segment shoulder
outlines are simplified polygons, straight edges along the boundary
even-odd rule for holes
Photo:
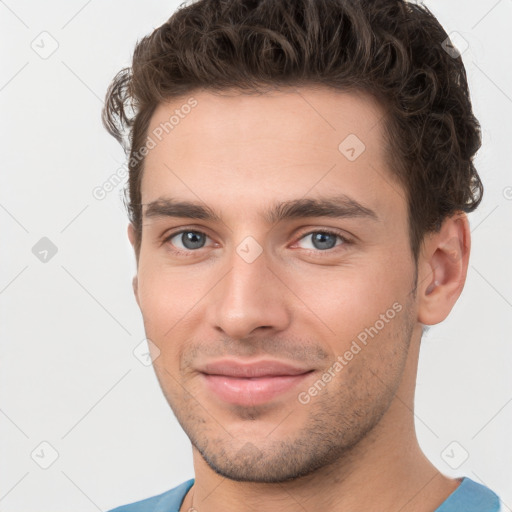
[[[491,490],[485,486],[478,483],[465,476],[458,487],[435,512],[500,512],[500,498]]]
[[[194,478],[187,481],[170,490],[155,496],[129,504],[118,507],[109,511],[110,512],[178,512],[181,504],[187,492],[194,483]]]

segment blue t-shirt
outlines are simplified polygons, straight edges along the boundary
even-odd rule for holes
[[[500,512],[500,501],[497,495],[488,488],[466,477],[464,477],[459,486],[434,512]],[[178,512],[185,496],[194,483],[194,479],[190,479],[176,487],[159,495],[130,504],[119,507],[108,512]]]

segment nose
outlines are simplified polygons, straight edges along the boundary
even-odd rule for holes
[[[230,261],[231,265],[229,270],[215,287],[214,293],[210,294],[210,320],[215,328],[233,339],[242,339],[259,331],[281,331],[286,329],[290,322],[289,294],[285,294],[286,288],[276,275],[276,272],[270,269],[264,251],[257,259],[251,262],[246,261],[235,252]]]

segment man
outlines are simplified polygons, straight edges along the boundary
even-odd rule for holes
[[[469,478],[450,479],[439,472],[421,452],[414,429],[413,400],[420,343],[424,327],[446,319],[464,287],[470,251],[470,232],[466,214],[478,207],[483,189],[472,159],[480,144],[479,125],[472,112],[463,63],[447,46],[447,34],[427,9],[398,0],[201,0],[179,9],[165,24],[137,44],[131,68],[120,71],[108,89],[104,125],[129,150],[128,233],[138,263],[133,290],[142,314],[156,373],[166,399],[192,443],[195,478],[156,497],[115,509],[120,511],[348,511],[498,511],[498,496]]]

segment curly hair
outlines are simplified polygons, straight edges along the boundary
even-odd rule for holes
[[[169,20],[136,44],[131,67],[121,69],[108,88],[102,116],[104,126],[122,145],[129,158],[129,174],[125,199],[129,217],[136,231],[136,253],[139,254],[142,231],[141,188],[144,158],[135,158],[146,142],[148,128],[152,115],[159,104],[199,90],[220,91],[233,88],[247,92],[290,86],[319,85],[342,91],[360,91],[368,93],[379,101],[385,112],[384,125],[387,158],[391,172],[404,189],[408,208],[410,247],[416,263],[425,233],[438,231],[444,219],[458,212],[472,212],[482,200],[483,186],[473,163],[473,158],[481,144],[480,126],[473,114],[464,66],[460,55],[448,50],[449,38],[435,17],[426,7],[401,0],[198,0],[188,5],[182,4]]]

